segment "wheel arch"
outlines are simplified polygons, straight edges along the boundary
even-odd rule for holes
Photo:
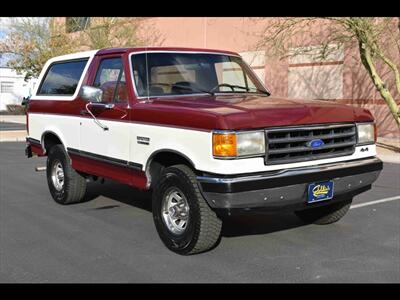
[[[65,142],[63,140],[60,136],[60,134],[58,134],[52,130],[48,130],[44,131],[41,137],[41,144],[43,151],[44,154],[47,154],[50,147],[57,144],[61,144],[64,148],[66,150]]]
[[[147,187],[150,188],[153,183],[157,181],[157,175],[161,173],[162,169],[169,166],[177,164],[184,164],[190,166],[196,173],[196,167],[192,160],[186,155],[178,151],[171,149],[159,149],[151,154],[146,163],[145,168],[145,172],[147,179]]]

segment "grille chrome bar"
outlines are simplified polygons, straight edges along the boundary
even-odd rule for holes
[[[286,153],[301,152],[306,151],[311,152],[309,151],[313,150],[307,147],[289,147],[291,148],[287,148],[275,150],[269,150],[269,154],[277,154]],[[326,145],[322,148],[320,149],[327,149],[336,148],[354,145],[354,143],[352,142],[348,142],[346,143],[339,143],[330,145]]]
[[[326,125],[309,126],[297,127],[286,127],[270,129],[265,130],[266,134],[267,152],[265,159],[265,164],[280,164],[305,161],[349,155],[353,154],[355,150],[356,138],[356,129],[355,124],[330,124]],[[324,145],[320,147],[313,148],[308,145],[309,142],[317,139],[323,141]]]
[[[323,135],[306,137],[290,138],[291,143],[292,142],[303,141],[310,141],[314,139],[332,138],[345,137],[353,136],[354,134],[354,132],[351,132],[347,133],[331,135]],[[270,139],[275,143],[287,143],[288,139],[286,138],[283,138],[279,139]]]

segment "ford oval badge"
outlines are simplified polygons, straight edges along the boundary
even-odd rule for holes
[[[314,139],[316,140],[312,140],[307,143],[307,146],[313,149],[319,148],[323,146],[324,146],[324,144],[323,140],[319,139]]]

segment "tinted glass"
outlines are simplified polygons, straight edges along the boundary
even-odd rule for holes
[[[99,88],[103,90],[103,95],[102,102],[127,102],[127,94],[125,78],[123,67],[122,60],[121,58],[109,58],[102,60],[99,66],[94,83],[94,86]]]
[[[82,74],[88,60],[84,59],[85,60],[79,60],[64,62],[56,63],[52,64],[47,72],[39,90],[38,95],[72,95],[75,93],[77,86]]]
[[[135,85],[139,96],[154,96],[184,94],[191,94],[208,92],[229,93],[257,93],[265,91],[264,87],[259,83],[254,74],[244,63],[240,57],[219,54],[185,53],[147,53],[147,58],[145,54],[132,55],[132,63]]]

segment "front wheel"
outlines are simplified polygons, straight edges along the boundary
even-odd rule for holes
[[[176,253],[183,255],[193,254],[206,251],[214,247],[219,240],[222,224],[221,220],[217,216],[210,208],[200,193],[195,174],[187,165],[176,165],[166,168],[163,172],[158,183],[154,189],[152,199],[153,218],[158,233],[162,241],[168,248]]]
[[[312,223],[320,225],[324,225],[333,223],[339,221],[348,211],[352,203],[352,199],[324,206],[313,208],[308,209],[300,211],[296,211],[295,214],[303,221],[307,223]]]

